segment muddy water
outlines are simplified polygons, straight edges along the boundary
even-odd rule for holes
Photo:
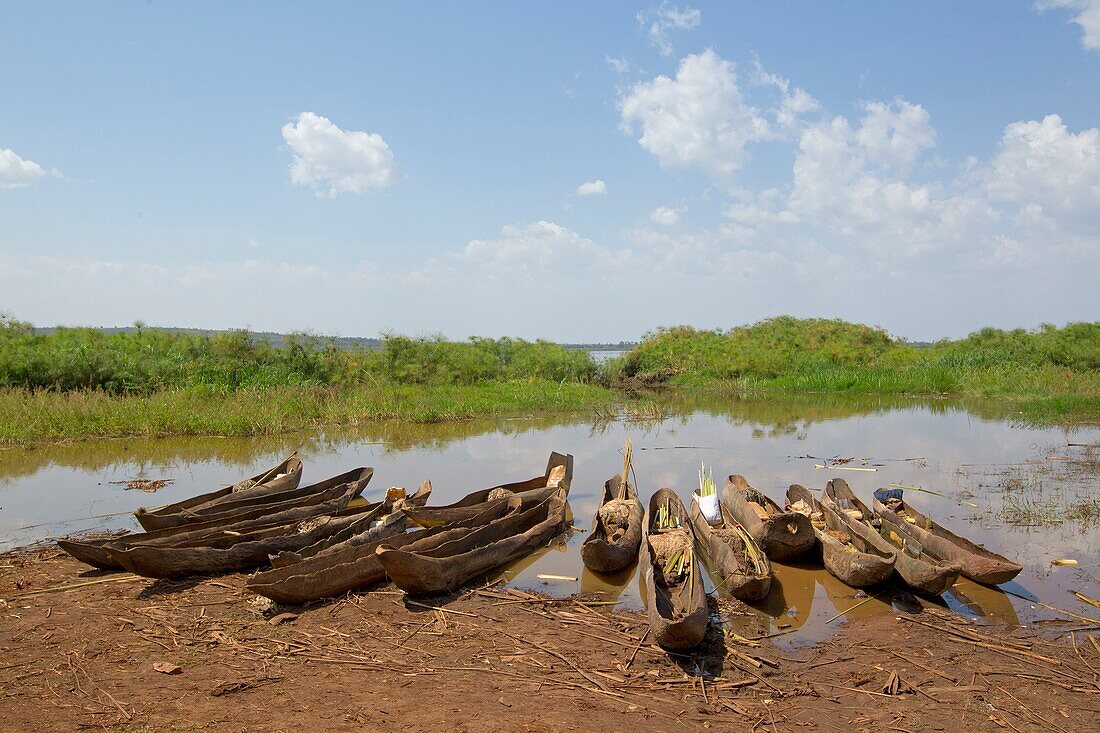
[[[1087,617],[1100,613],[1071,594],[1075,590],[1099,597],[1100,527],[1098,520],[1060,521],[1051,511],[1039,522],[1032,515],[1004,517],[1029,496],[1041,496],[1045,507],[1098,499],[1100,480],[1094,451],[1066,444],[1097,444],[1100,431],[1091,427],[1070,432],[1016,426],[1004,407],[872,399],[854,400],[736,401],[700,398],[670,401],[664,411],[594,423],[588,416],[486,420],[436,426],[383,424],[368,428],[249,439],[198,438],[113,440],[0,452],[0,549],[72,533],[136,526],[126,513],[140,506],[168,503],[263,470],[297,448],[305,462],[305,484],[360,466],[375,466],[375,477],[365,496],[377,499],[389,485],[414,487],[426,477],[434,483],[433,503],[448,503],[475,489],[540,474],[550,450],[574,453],[577,462],[570,500],[577,529],[588,530],[603,480],[620,469],[622,441],[629,436],[635,445],[634,467],[643,498],[659,486],[672,487],[688,501],[701,461],[713,467],[716,478],[737,472],[781,503],[787,486],[795,482],[819,490],[830,477],[841,476],[869,503],[873,489],[894,482],[936,490],[952,498],[909,491],[907,500],[948,527],[1025,564],[1025,571],[1005,589]],[[780,638],[789,645],[813,643],[845,623],[892,611],[890,603],[846,587],[810,561],[793,564],[775,563],[777,581],[770,597],[752,611],[776,630],[792,630]],[[578,553],[584,530],[505,569],[504,576],[513,585],[564,596],[582,590],[640,609],[644,595],[636,568],[614,577],[599,577],[583,569]],[[970,617],[1034,624],[1058,615],[1040,605],[962,580],[943,600],[946,606]],[[113,483],[135,478],[172,479],[173,483],[151,495]],[[836,456],[856,459],[845,466],[875,471],[816,468]],[[1051,565],[1058,557],[1078,560],[1077,568]],[[575,577],[576,581],[539,579],[539,574]],[[1094,462],[1078,461],[1084,451]]]

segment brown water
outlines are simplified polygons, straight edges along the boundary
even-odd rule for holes
[[[263,470],[297,448],[305,463],[304,485],[358,466],[375,466],[375,477],[365,496],[376,499],[391,485],[414,487],[425,477],[433,481],[432,504],[448,503],[475,489],[540,474],[551,450],[573,453],[577,461],[570,499],[577,529],[588,530],[603,481],[621,469],[621,448],[627,436],[635,443],[634,468],[643,498],[660,486],[672,487],[688,501],[701,461],[712,467],[719,484],[728,473],[743,473],[754,485],[781,503],[789,483],[820,489],[830,477],[841,476],[869,503],[872,490],[893,481],[937,490],[954,498],[907,491],[907,500],[948,527],[1024,564],[1024,572],[1005,589],[1084,616],[1097,617],[1100,611],[1077,600],[1071,590],[1099,597],[1100,525],[1097,519],[1057,522],[1057,502],[1099,501],[1100,481],[1094,450],[1066,445],[1100,443],[1100,429],[1086,428],[1071,432],[1015,426],[1003,405],[976,405],[879,399],[724,400],[701,397],[669,401],[666,412],[594,422],[583,415],[489,420],[426,426],[388,423],[360,429],[241,439],[217,438],[127,439],[0,451],[0,550],[71,533],[136,526],[127,513],[140,506],[168,503]],[[841,624],[892,611],[887,600],[870,599],[836,620],[832,618],[866,598],[811,563],[777,565],[773,594],[755,610],[775,628],[796,630],[781,638],[786,644],[807,644],[827,636]],[[631,608],[640,608],[642,595],[636,568],[609,579],[584,571],[578,552],[586,532],[580,531],[504,570],[511,584],[559,595],[592,591]],[[944,599],[946,605],[967,616],[1030,624],[1059,616],[1050,609],[962,580]],[[1025,515],[1026,526],[1005,523],[1003,515],[1028,497],[1038,497],[1050,511],[1039,520]],[[134,478],[171,478],[175,482],[151,495],[110,483]],[[814,468],[833,456],[855,457],[848,467],[877,468],[876,472]],[[1055,558],[1076,558],[1078,567],[1051,566]],[[576,581],[543,580],[538,574],[576,577]]]

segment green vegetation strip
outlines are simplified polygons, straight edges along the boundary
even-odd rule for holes
[[[656,413],[685,394],[759,398],[774,395],[819,395],[815,399],[863,395],[922,396],[993,400],[1005,404],[1004,416],[1036,424],[1100,423],[1100,323],[1080,323],[1034,331],[985,329],[960,340],[913,346],[879,329],[840,321],[783,317],[729,330],[659,329],[623,357],[598,366],[587,352],[543,341],[474,338],[463,342],[387,335],[379,348],[340,348],[336,340],[307,335],[286,335],[278,342],[242,331],[208,335],[140,327],[115,333],[86,328],[41,330],[0,315],[0,444],[15,445],[93,437],[181,435],[260,435],[327,425],[355,425],[380,419],[425,423],[539,412],[612,413],[625,403]],[[658,400],[624,396],[639,386],[666,390]]]

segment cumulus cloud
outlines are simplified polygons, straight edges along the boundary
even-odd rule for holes
[[[645,149],[655,155],[664,167],[698,167],[718,177],[727,177],[743,165],[747,159],[746,145],[769,136],[769,124],[754,107],[746,103],[737,82],[735,66],[709,49],[700,54],[687,56],[681,61],[674,80],[662,75],[650,81],[636,84],[619,97],[622,130],[632,135],[640,133],[637,141]]]
[[[16,188],[30,186],[46,176],[47,172],[37,163],[22,158],[10,149],[0,148],[0,188]]]
[[[609,55],[605,55],[605,61],[611,68],[615,72],[621,74],[629,72],[631,67],[630,62],[623,57],[612,57]]]
[[[686,7],[682,10],[677,7],[666,2],[662,2],[658,7],[652,9],[640,11],[636,16],[639,27],[646,30],[650,43],[657,48],[662,57],[672,55],[673,47],[669,38],[670,31],[679,30],[690,30],[699,26],[701,22],[701,12],[697,9]]]
[[[1039,0],[1034,6],[1042,12],[1051,9],[1061,9],[1068,10],[1073,13],[1071,21],[1081,27],[1083,33],[1081,42],[1084,49],[1092,51],[1100,51],[1100,0]]]
[[[600,179],[595,180],[583,183],[576,188],[575,193],[580,196],[597,196],[606,194],[606,185],[604,181]]]
[[[864,113],[856,138],[869,157],[876,162],[901,170],[909,169],[923,151],[934,147],[936,143],[936,133],[930,123],[929,113],[921,106],[909,103],[903,99],[898,99],[891,103],[870,102],[863,105]]]
[[[343,193],[361,193],[383,189],[400,180],[392,151],[380,134],[358,131],[344,131],[326,118],[310,112],[302,112],[294,123],[288,123],[282,127],[282,135],[292,152],[291,179],[296,185],[314,188],[318,196],[334,197]]]
[[[662,206],[657,208],[650,212],[649,217],[650,221],[656,224],[667,226],[676,225],[680,219],[680,212],[676,209]]]
[[[470,241],[466,247],[452,257],[452,262],[474,267],[485,274],[503,274],[514,276],[532,277],[582,269],[610,267],[614,262],[614,255],[608,250],[569,228],[547,221],[541,220],[535,223],[503,226],[499,237],[495,239]]]
[[[823,116],[815,98],[783,77],[767,71],[757,59],[741,87],[733,64],[710,50],[683,58],[675,78],[660,76],[637,84],[619,95],[621,126],[666,168],[693,168],[721,182],[729,199],[720,232],[732,247],[777,249],[793,257],[856,258],[863,267],[894,274],[916,266],[1019,267],[1055,254],[1064,260],[1083,261],[1100,250],[1100,129],[1071,132],[1057,115],[1006,125],[997,153],[987,163],[970,158],[957,175],[938,179],[928,175],[938,137],[927,108],[903,98],[862,102],[857,116]],[[748,164],[753,147],[765,141],[793,144],[789,184],[760,191],[732,185],[734,174]],[[663,224],[667,215],[654,213],[652,223]]]
[[[1037,206],[1047,215],[1062,216],[1077,220],[1090,216],[1093,223],[1100,225],[1100,128],[1091,128],[1076,134],[1070,132],[1058,114],[1052,114],[1039,121],[1014,122],[1005,128],[998,151],[985,172],[985,189],[993,200],[1025,206]]]

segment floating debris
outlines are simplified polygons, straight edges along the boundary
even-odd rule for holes
[[[174,482],[174,479],[131,479],[122,481],[113,481],[108,483],[115,485],[124,485],[127,490],[136,490],[148,493],[153,493],[166,486]]]

